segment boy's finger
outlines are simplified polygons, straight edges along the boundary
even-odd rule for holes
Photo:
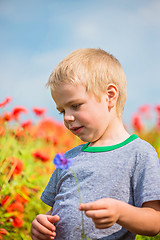
[[[55,236],[54,231],[48,229],[42,225],[40,225],[35,228],[37,229],[34,228],[33,227],[31,231],[33,235],[37,236],[37,234],[38,232],[38,235],[42,235],[45,236],[43,235],[48,236],[46,235],[50,236],[54,236],[54,234]]]
[[[79,207],[79,210],[84,211],[90,210],[94,210],[103,209],[104,207],[102,203],[100,202],[102,201],[95,201],[93,202],[85,203],[81,203]]]
[[[54,223],[58,222],[60,218],[58,215],[53,215],[55,216],[48,215],[47,218],[49,222],[53,224]]]
[[[40,225],[40,227],[36,227],[36,229],[34,228],[31,229],[31,233],[32,239],[37,240],[35,239],[41,240],[46,239],[50,239],[51,235],[53,237],[55,237],[56,233],[55,235],[55,232],[53,232],[45,228],[44,226]]]
[[[84,211],[90,210],[94,210],[95,209],[95,205],[94,207],[93,201],[92,203],[81,203],[79,206],[79,210]]]
[[[36,229],[37,227],[39,231],[43,233],[43,232],[45,228],[45,233],[48,234],[50,234],[50,230],[51,232],[54,231],[55,231],[55,227],[53,223],[52,223],[47,219],[45,218],[46,219],[41,219],[41,218],[37,216],[37,218],[36,219],[39,224],[38,225],[36,224],[35,223]],[[46,217],[48,218],[48,216]]]
[[[107,215],[107,210],[103,209],[98,209],[100,210],[86,210],[85,213],[87,217],[94,219],[101,219],[102,221],[103,217],[105,220],[108,216]]]

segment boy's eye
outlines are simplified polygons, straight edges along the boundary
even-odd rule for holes
[[[76,111],[77,110],[79,109],[82,104],[82,103],[78,104],[74,104],[70,106],[71,109]],[[59,108],[56,109],[59,111],[59,114],[63,114],[64,115],[65,114],[65,110],[61,109],[57,109]]]
[[[83,104],[75,104],[71,106],[73,107],[72,108],[75,110],[76,110]]]

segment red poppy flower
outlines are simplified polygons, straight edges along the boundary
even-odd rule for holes
[[[58,144],[58,140],[56,136],[51,135],[47,135],[45,138],[46,141],[48,142],[52,142],[54,146],[57,146]]]
[[[1,200],[1,204],[2,206],[8,203],[11,199],[11,197],[7,195],[8,196],[6,196]]]
[[[160,119],[159,117],[156,125],[156,126],[159,130],[160,128]]]
[[[65,132],[66,131],[64,125],[60,123],[55,121],[54,119],[50,118],[46,118],[44,119],[38,123],[35,129],[34,136],[37,137],[41,138],[45,138],[52,136],[61,137]]]
[[[7,209],[7,213],[8,211],[9,213],[14,211],[23,212],[24,211],[24,207],[22,203],[17,201],[12,203],[7,207],[6,211]]]
[[[28,187],[24,186],[21,187],[21,191],[24,195],[28,196],[30,191],[30,189]]]
[[[36,158],[40,159],[41,161],[45,162],[49,160],[50,160],[50,158],[49,154],[48,154],[42,150],[38,150],[32,153],[32,155]]]
[[[16,201],[22,203],[23,204],[29,201],[27,200],[29,199],[27,199],[23,197],[18,194],[16,194],[16,198],[15,196]],[[27,197],[27,196],[26,195],[26,197]]]
[[[147,113],[150,109],[150,105],[146,104],[139,107],[139,112],[142,113]]]
[[[24,122],[21,124],[21,127],[25,129],[31,127],[32,125],[32,121],[30,120],[28,120]]]
[[[12,113],[12,118],[16,120],[18,120],[19,114],[22,113],[27,113],[27,109],[24,107],[18,106],[14,108],[13,108],[12,112],[11,115]]]
[[[0,107],[5,107],[7,103],[8,104],[11,100],[11,97],[6,97],[4,101],[0,103]]]
[[[26,133],[25,130],[19,127],[18,128],[14,130],[14,134],[17,139],[21,139],[21,138],[25,137]]]
[[[2,235],[6,235],[7,234],[7,230],[3,228],[0,228],[0,234]]]
[[[52,140],[53,145],[56,146],[58,145],[58,139],[55,137],[53,137]]]
[[[155,107],[155,108],[158,114],[160,114],[160,104]]]
[[[156,106],[155,109],[157,113],[157,121],[156,126],[159,130],[160,128],[160,104]]]
[[[10,121],[12,118],[12,114],[8,112],[5,112],[3,116],[3,120],[6,121]]]
[[[143,123],[139,115],[137,114],[135,114],[132,118],[132,125],[135,130],[141,131],[144,127]]]
[[[152,118],[151,117],[151,106],[148,104],[146,104],[139,107],[139,113],[142,114],[144,114],[142,115],[148,119]]]
[[[34,136],[42,138],[44,138],[48,136],[49,136],[54,133],[55,135],[56,123],[53,119],[48,118],[44,118],[46,119],[41,120],[37,125],[35,129]]]
[[[44,113],[46,112],[46,109],[45,108],[41,108],[35,107],[31,109],[33,110],[33,111],[37,116],[41,116],[45,114]]]
[[[12,217],[13,221],[12,222],[13,227],[17,227],[18,228],[22,226],[23,226],[23,220],[21,218],[17,217]]]
[[[0,126],[0,136],[4,136],[5,134],[5,128],[2,126]]]
[[[14,174],[19,175],[24,169],[24,164],[20,159],[13,157],[11,157],[11,162],[13,166],[15,163],[15,168],[13,174],[14,176]]]

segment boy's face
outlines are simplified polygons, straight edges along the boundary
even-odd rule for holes
[[[88,94],[85,87],[81,85],[76,86],[71,84],[65,84],[58,86],[55,90],[51,92],[53,98],[56,104],[58,111],[63,114],[64,122],[65,126],[74,134],[78,136],[81,140],[87,142],[96,143],[104,138],[108,129],[110,123],[108,105],[107,94],[103,94],[100,101],[97,100],[94,95]]]

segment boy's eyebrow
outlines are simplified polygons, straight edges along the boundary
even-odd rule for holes
[[[74,99],[76,100],[72,100],[64,104],[66,105],[63,106],[71,105],[75,103],[80,102],[83,100],[81,99]],[[56,106],[56,108],[59,112],[60,109],[62,109],[64,108],[60,106]]]

